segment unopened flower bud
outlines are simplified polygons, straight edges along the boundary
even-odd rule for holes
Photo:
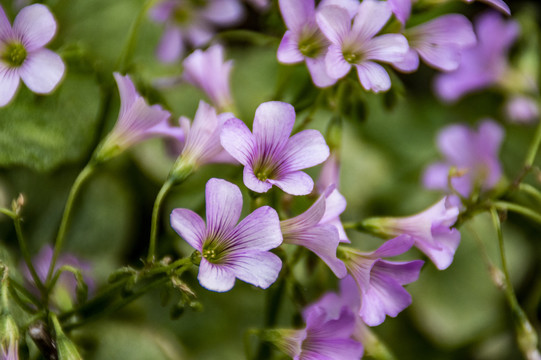
[[[0,356],[4,359],[11,359],[15,360],[18,359],[18,345],[19,335],[18,328],[16,324],[11,315],[6,313],[0,316]]]
[[[56,342],[58,353],[58,360],[83,360],[77,349],[76,345],[65,335],[57,318],[54,314],[51,317],[53,324],[56,336]]]

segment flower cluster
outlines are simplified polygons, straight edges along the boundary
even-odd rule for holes
[[[22,5],[21,0],[0,11],[0,107],[10,103],[21,80],[35,93],[48,94],[57,87],[65,73],[64,59],[70,71],[79,65],[100,81],[104,99],[97,110],[99,126],[109,130],[86,156],[87,162],[69,192],[53,247],[45,244],[35,257],[31,252],[35,239],[46,238],[55,225],[34,233],[29,247],[23,229],[35,208],[22,214],[26,196],[13,200],[11,209],[0,207],[0,215],[12,218],[15,231],[2,231],[8,238],[13,232],[22,254],[20,276],[12,276],[0,253],[0,358],[19,359],[19,348],[42,357],[81,359],[79,346],[70,340],[70,330],[100,315],[113,313],[150,290],[165,284],[178,300],[170,311],[173,318],[200,305],[195,292],[207,290],[222,293],[248,290],[255,295],[269,288],[267,328],[247,332],[260,337],[259,359],[269,351],[267,341],[295,360],[331,359],[390,358],[378,353],[372,329],[405,311],[419,295],[410,285],[420,279],[423,266],[440,271],[452,267],[461,240],[460,225],[479,213],[490,212],[500,246],[502,272],[498,271],[487,253],[482,254],[511,307],[519,348],[529,358],[538,358],[537,337],[513,292],[503,247],[502,214],[511,210],[541,224],[537,201],[541,192],[523,181],[533,169],[541,141],[541,123],[515,181],[506,183],[499,155],[506,131],[496,120],[483,119],[475,129],[465,124],[448,125],[440,129],[435,142],[443,158],[427,167],[422,176],[424,188],[444,192],[424,210],[408,216],[371,215],[387,205],[381,201],[354,201],[356,184],[339,179],[364,160],[362,151],[352,151],[348,143],[367,111],[388,108],[410,95],[395,84],[394,70],[410,75],[425,64],[437,71],[434,94],[450,106],[468,93],[492,86],[502,91],[509,118],[524,123],[539,115],[536,69],[523,72],[507,56],[519,35],[519,24],[491,10],[471,22],[466,15],[439,12],[438,1],[388,0],[278,0],[276,7],[266,0],[252,0],[247,27],[224,34],[225,44],[209,44],[218,29],[241,23],[246,11],[239,0],[162,0],[146,4],[135,21],[117,65],[105,66],[87,54],[84,46],[70,44],[71,36],[59,36],[63,58],[45,47],[56,34],[57,24],[50,10],[40,3],[23,7],[11,25],[6,14]],[[137,265],[124,266],[111,273],[101,292],[96,291],[89,264],[61,251],[65,241],[74,235],[83,215],[74,216],[84,183],[95,171],[112,170],[117,162],[106,163],[140,143],[155,137],[168,138],[169,154],[144,146],[132,156],[140,161],[141,154],[160,170],[148,169],[147,190],[162,184],[154,200],[150,228],[140,226],[137,237],[150,235],[146,257]],[[277,61],[284,64],[305,63],[309,73],[278,70],[275,91],[251,102],[236,92],[234,102],[230,80],[233,61],[225,58],[226,46],[240,39],[240,43],[277,44]],[[160,84],[185,86],[193,98],[180,101],[152,78],[152,70],[132,60],[139,27],[146,13],[166,28],[157,50],[161,62],[181,62],[182,72]],[[291,298],[292,324],[283,326],[280,306],[284,298]],[[281,14],[286,30],[279,44],[271,27]],[[509,16],[511,11],[503,0],[479,0]],[[401,206],[410,206],[402,192],[384,194]],[[380,178],[396,178],[401,166],[389,166]],[[514,198],[522,190],[533,206],[521,206]],[[200,206],[187,206],[183,196],[199,196]],[[383,154],[394,144],[391,136],[378,148]],[[397,90],[382,97],[364,92],[382,93],[391,89],[391,78]],[[234,290],[237,279],[252,286]],[[191,179],[206,187],[198,195]],[[276,71],[275,46],[269,55]],[[165,211],[169,233],[162,232]],[[112,110],[119,101],[118,117]],[[185,115],[195,110],[193,121]],[[166,198],[178,189],[177,198]],[[32,338],[36,347],[24,344]],[[114,92],[114,77],[119,95]]]

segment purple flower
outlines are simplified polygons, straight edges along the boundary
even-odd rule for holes
[[[384,68],[372,60],[390,63],[402,61],[408,50],[408,44],[406,38],[400,34],[386,34],[375,37],[392,15],[388,3],[371,0],[365,0],[360,5],[352,24],[348,12],[343,8],[336,6],[326,6],[320,9],[316,15],[316,19],[322,31],[331,43],[325,58],[327,73],[331,78],[338,79],[344,77],[350,70],[352,66],[356,67],[360,82],[365,89],[376,92],[388,90],[391,86],[390,77]]]
[[[494,12],[489,12],[480,16],[474,23],[478,41],[476,46],[466,49],[462,54],[460,65],[455,71],[439,75],[435,80],[435,92],[443,101],[453,102],[470,92],[480,90],[495,84],[504,78],[509,67],[507,60],[507,52],[518,36],[519,30],[518,23],[512,20],[504,20],[501,15]]]
[[[316,254],[325,262],[338,278],[344,277],[347,273],[344,263],[336,257],[336,251],[340,241],[339,235],[335,226],[323,222],[323,217],[326,211],[326,199],[331,193],[335,189],[331,187],[323,194],[318,199],[310,208],[300,215],[293,218],[281,221],[280,225],[285,243],[303,246]]]
[[[445,71],[451,71],[457,69],[460,63],[462,50],[476,44],[476,38],[470,21],[462,15],[456,14],[448,14],[409,29],[405,30],[404,34],[409,41],[410,49],[404,60],[400,62],[394,63],[394,67],[405,72],[411,72],[417,70],[420,57],[429,65],[437,69]]]
[[[168,120],[171,114],[158,105],[149,106],[143,97],[138,94],[132,81],[129,76],[123,76],[117,73],[113,73],[119,89],[121,105],[118,120],[114,127],[107,137],[102,143],[96,157],[102,161],[117,155],[121,152],[141,141],[158,136],[168,136],[177,139],[179,142],[184,140],[184,131],[178,127],[173,127],[169,125]]]
[[[268,251],[282,244],[282,238],[278,216],[275,210],[267,206],[259,207],[237,225],[242,209],[242,196],[238,187],[224,180],[212,178],[208,181],[206,187],[206,225],[199,215],[188,209],[175,209],[171,214],[171,225],[176,232],[195,249],[200,253],[201,257],[198,278],[201,285],[210,290],[221,292],[229,291],[233,286],[236,278],[262,288],[267,288],[275,281],[281,268],[281,261],[279,257]]]
[[[40,94],[47,94],[53,91],[63,77],[65,67],[60,56],[44,47],[54,37],[56,30],[56,21],[47,7],[39,3],[26,7],[19,12],[15,19],[12,27],[2,7],[0,5],[0,106],[4,106],[10,102],[17,90],[21,79],[31,91]]]
[[[337,316],[330,316],[325,308],[318,306],[311,306],[303,313],[307,327],[301,330],[274,330],[279,336],[274,342],[277,347],[295,360],[327,360],[331,359],[350,360],[356,360],[361,358],[363,354],[363,345],[351,338],[353,332],[355,328],[355,314],[347,307],[343,307]]]
[[[509,121],[516,123],[530,123],[534,122],[538,119],[539,115],[539,107],[536,101],[528,96],[520,95],[514,96],[506,102],[505,109]]]
[[[209,163],[232,162],[236,162],[223,148],[220,143],[220,133],[225,122],[229,119],[235,117],[230,113],[225,113],[217,115],[215,109],[201,100],[198,107],[193,121],[191,125],[189,119],[185,117],[180,117],[180,125],[185,134],[186,140],[183,148],[181,154],[183,164],[193,167],[197,167]]]
[[[316,21],[314,0],[280,0],[279,4],[283,19],[288,29],[284,35],[277,52],[278,59],[281,63],[290,64],[298,63],[305,61],[314,83],[317,87],[325,87],[333,85],[336,81],[336,78],[332,78],[327,75],[325,64],[325,58],[329,42],[319,29]],[[356,10],[360,4],[355,0],[342,1],[345,6],[353,7]],[[337,1],[322,1],[318,7],[318,9],[328,5],[337,3]]]
[[[310,176],[299,170],[321,164],[329,155],[329,149],[321,133],[316,130],[304,130],[290,137],[295,120],[295,112],[292,105],[275,101],[263,103],[256,109],[252,134],[243,122],[237,119],[231,119],[226,122],[221,133],[221,144],[232,156],[245,166],[243,176],[245,185],[250,189],[256,192],[267,192],[274,184],[286,192],[293,195],[307,195],[312,191],[314,183]]]
[[[152,9],[151,16],[154,20],[161,23],[165,23],[165,31],[158,48],[157,54],[159,59],[164,62],[174,62],[180,59],[183,55],[185,51],[185,43],[188,42],[195,47],[199,47],[204,45],[210,41],[214,34],[216,26],[230,26],[239,22],[242,18],[244,14],[243,8],[238,0],[212,0],[201,2],[196,2],[189,0],[164,0],[157,5]]]
[[[340,166],[336,154],[331,153],[328,159],[324,162],[316,186],[318,194],[324,194],[330,186],[335,187],[330,194],[326,195],[325,206],[325,212],[320,222],[320,223],[333,225],[338,231],[340,242],[350,243],[339,216],[345,211],[347,204],[345,197],[339,192],[337,188],[339,184],[339,168]]]
[[[510,15],[510,10],[507,4],[502,0],[478,0],[481,2],[488,4],[498,10],[506,14],[506,15]],[[462,0],[468,3],[471,3],[476,0]]]
[[[420,260],[401,262],[390,262],[381,258],[400,255],[410,249],[415,241],[409,236],[403,235],[387,241],[376,251],[367,253],[351,248],[343,248],[345,258],[344,261],[349,272],[355,280],[360,294],[361,304],[358,314],[367,325],[374,326],[381,324],[385,319],[386,315],[394,317],[411,304],[411,296],[402,286],[417,280],[421,268],[424,262]]]
[[[183,61],[184,70],[183,77],[189,83],[199,88],[207,94],[213,104],[217,107],[220,112],[231,110],[233,105],[229,82],[230,73],[233,63],[231,60],[224,62],[224,51],[222,45],[213,45],[205,51],[200,50],[196,50]]]
[[[431,207],[415,215],[407,217],[395,217],[371,218],[363,221],[363,225],[377,234],[384,237],[392,237],[402,235],[406,235],[410,236],[416,247],[431,259],[437,268],[441,270],[445,269],[452,263],[455,252],[460,242],[460,233],[456,228],[452,228],[456,221],[459,213],[458,207],[452,204],[446,196],[437,203]]]
[[[430,165],[425,171],[423,178],[424,186],[430,189],[438,189],[450,191],[449,186],[449,179],[451,167],[455,169],[456,174],[450,178],[451,185],[458,193],[467,198],[476,190],[486,191],[491,189],[498,183],[502,176],[501,166],[498,157],[499,150],[504,136],[503,128],[492,120],[484,120],[476,131],[465,125],[451,125],[444,128],[438,134],[437,141],[440,152],[445,156],[445,161]]]
[[[52,294],[52,298],[55,306],[62,309],[70,308],[75,303],[77,296],[77,281],[74,274],[64,270],[60,275]],[[80,270],[83,276],[83,280],[91,292],[95,287],[93,278],[91,275],[91,266],[87,262],[83,262],[73,255],[69,254],[61,254],[58,258],[55,264],[54,272],[56,272],[63,266],[70,266]],[[53,250],[51,246],[47,245],[42,247],[39,253],[33,258],[32,263],[41,282],[45,284],[53,255]],[[34,281],[26,264],[22,264],[23,273],[28,290],[37,296],[41,295]]]

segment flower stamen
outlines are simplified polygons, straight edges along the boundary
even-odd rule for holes
[[[3,54],[2,55],[2,59],[6,62],[12,67],[18,67],[22,65],[27,57],[27,52],[23,44],[16,42],[8,43]]]

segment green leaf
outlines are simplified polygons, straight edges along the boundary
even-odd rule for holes
[[[32,93],[26,87],[22,86],[13,103],[0,110],[0,166],[23,165],[39,171],[51,170],[67,162],[74,162],[89,152],[94,137],[100,101],[99,88],[90,75],[69,74],[52,95],[40,96]]]

